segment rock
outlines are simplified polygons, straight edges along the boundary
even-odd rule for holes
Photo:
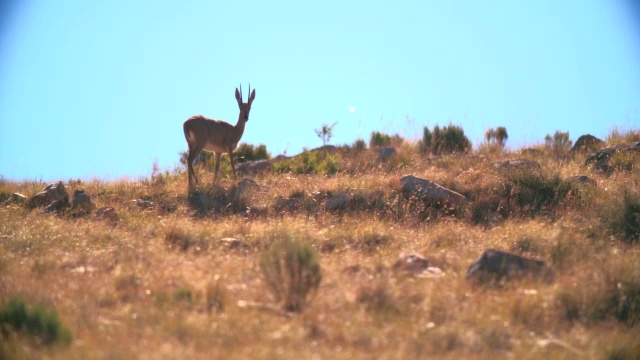
[[[24,195],[19,193],[14,193],[10,195],[2,202],[2,206],[7,205],[8,205],[12,203],[22,204],[26,202],[28,198]]]
[[[225,245],[228,249],[239,250],[248,250],[249,246],[244,242],[238,239],[234,238],[221,238],[221,243]]]
[[[150,208],[154,206],[154,204],[153,202],[149,200],[139,199],[134,199],[136,200],[132,200],[132,202],[141,208],[146,209]]]
[[[392,267],[393,271],[413,276],[432,278],[436,278],[444,276],[444,272],[440,268],[432,266],[428,260],[420,254],[413,253],[411,254],[401,254]]]
[[[423,200],[449,204],[449,205],[462,206],[468,203],[469,201],[465,196],[431,181],[411,175],[407,175],[400,179],[400,183],[402,184],[402,191],[405,195],[411,196],[415,195]]]
[[[76,189],[73,193],[72,210],[76,211],[85,212],[89,212],[93,210],[95,206],[91,201],[90,196],[85,193],[85,190],[80,189]]]
[[[256,189],[259,189],[260,187],[253,179],[247,178],[243,178],[238,184],[237,190],[242,193],[245,192]]]
[[[378,159],[381,161],[385,161],[396,155],[397,153],[396,149],[392,147],[386,147],[378,149]]]
[[[325,209],[329,211],[339,210],[343,210],[347,208],[351,197],[345,193],[341,193],[332,196],[327,199],[325,203]]]
[[[273,170],[273,164],[268,160],[259,160],[255,161],[249,161],[239,164],[236,169],[239,172],[245,174],[256,174],[260,173],[269,172]]]
[[[113,207],[102,207],[96,211],[96,213],[95,217],[98,219],[102,219],[107,220],[113,223],[118,223],[119,221],[119,217],[116,211]]]
[[[622,153],[636,155],[640,155],[640,141],[627,144],[620,144],[602,149],[588,156],[585,161],[585,166],[593,165],[593,169],[603,173],[609,175],[615,171],[613,167],[608,164],[612,156],[617,153]]]
[[[55,200],[45,207],[45,212],[50,213],[54,213],[64,209],[64,208],[68,207],[68,202],[66,202],[62,200]]]
[[[31,209],[43,206],[47,206],[57,201],[58,203],[53,207],[57,209],[68,206],[69,202],[69,195],[64,186],[63,181],[57,181],[59,182],[52,183],[48,185],[41,191],[31,197],[27,202],[27,207]]]
[[[430,265],[428,260],[423,256],[419,254],[415,253],[409,254],[401,254],[392,267],[394,271],[400,271],[409,273],[413,274],[420,273],[427,269]]]
[[[260,186],[253,180],[249,178],[245,178],[239,182],[237,188],[236,187],[235,198],[237,199],[243,196],[245,196],[251,192],[260,188]]]
[[[550,281],[553,279],[553,273],[543,261],[526,258],[521,256],[492,249],[487,249],[469,268],[465,277],[469,280],[487,281],[488,280],[498,280],[528,276],[537,277]]]
[[[596,181],[592,179],[585,175],[577,175],[570,177],[566,180],[577,182],[576,183],[583,185],[590,185],[595,186],[597,185]]]
[[[541,169],[541,165],[537,161],[525,159],[510,159],[512,160],[506,160],[493,163],[495,167],[502,170],[534,170]]]
[[[578,152],[595,151],[603,146],[606,143],[602,140],[590,134],[586,134],[579,137],[576,141],[574,145],[571,150],[574,152]]]

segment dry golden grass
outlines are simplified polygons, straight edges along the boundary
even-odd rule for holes
[[[638,358],[640,354],[640,244],[623,239],[616,227],[622,211],[624,192],[640,189],[640,171],[619,172],[607,178],[584,169],[582,156],[560,160],[544,154],[539,158],[543,174],[563,178],[584,173],[596,180],[596,187],[580,187],[538,213],[513,205],[511,214],[499,214],[506,178],[493,168],[494,161],[521,156],[496,153],[426,159],[404,144],[399,161],[378,165],[374,153],[366,151],[348,158],[337,175],[264,174],[253,177],[262,188],[241,199],[234,198],[236,183],[225,179],[212,191],[212,173],[199,169],[201,193],[233,203],[201,207],[186,195],[185,173],[154,174],[153,178],[134,181],[66,182],[68,192],[83,187],[98,207],[113,206],[121,219],[117,224],[93,216],[45,215],[40,208],[30,211],[17,204],[0,207],[0,307],[13,295],[19,295],[32,304],[43,304],[57,310],[63,324],[72,331],[71,345],[42,346],[19,332],[0,337],[0,357],[16,358],[113,359],[204,358],[236,359],[435,358]],[[299,314],[287,314],[265,305],[275,304],[262,279],[259,264],[260,253],[285,236],[312,243],[320,255],[322,283],[312,302]],[[526,279],[491,285],[473,285],[464,278],[469,265],[487,248],[496,248],[546,261],[557,274],[552,283]],[[424,177],[461,192],[486,209],[432,209],[403,199],[398,181],[406,173]],[[444,277],[415,277],[393,272],[392,265],[400,254],[418,252],[444,271]],[[0,182],[0,192],[34,194],[45,184]],[[326,211],[322,204],[328,197],[342,192],[354,199],[345,210]],[[137,205],[136,198],[154,202],[148,209]]]

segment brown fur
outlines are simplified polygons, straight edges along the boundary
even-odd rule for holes
[[[194,181],[197,181],[193,167],[193,162],[203,150],[213,152],[215,156],[214,177],[214,185],[217,179],[217,174],[219,169],[220,159],[223,153],[229,154],[233,174],[236,178],[234,162],[232,154],[234,149],[236,148],[243,134],[246,122],[248,121],[251,105],[255,97],[255,88],[252,92],[247,103],[242,103],[242,97],[238,89],[236,89],[236,98],[240,110],[237,122],[235,126],[223,121],[210,119],[201,115],[193,116],[188,119],[184,122],[183,128],[186,140],[188,144],[189,150],[187,161],[189,181],[189,193],[193,190]]]

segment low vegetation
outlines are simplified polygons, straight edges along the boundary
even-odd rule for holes
[[[291,158],[274,157],[271,170],[250,176],[258,186],[232,181],[230,169],[223,164],[217,186],[212,184],[211,164],[205,159],[195,166],[202,183],[188,196],[186,170],[162,171],[155,169],[151,177],[134,180],[103,181],[65,180],[66,191],[84,190],[96,207],[81,215],[68,210],[28,209],[14,193],[33,196],[47,184],[37,181],[16,182],[0,180],[0,358],[109,359],[152,358],[332,358],[465,358],[634,359],[640,357],[640,178],[638,153],[614,154],[609,163],[613,172],[603,173],[584,165],[587,154],[570,152],[570,143],[560,131],[539,145],[520,150],[505,148],[506,129],[490,133],[485,145],[473,151],[460,128],[451,125],[432,129],[417,143],[378,132],[351,145],[310,150]],[[466,280],[467,268],[489,247],[543,261],[554,271],[552,282],[525,277],[489,285]],[[401,192],[400,178],[408,174],[425,178],[467,197],[468,205],[454,206]],[[401,254],[420,253],[429,262],[429,270],[418,274],[397,271],[393,265]],[[270,159],[266,147],[246,145],[240,150],[246,160]],[[607,145],[639,141],[640,133],[615,131],[606,139]],[[509,167],[500,162],[511,159],[535,160],[537,166]],[[379,149],[393,145],[394,155],[381,159]],[[110,217],[99,209],[114,208]]]

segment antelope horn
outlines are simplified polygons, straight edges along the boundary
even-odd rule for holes
[[[249,83],[248,98],[249,99],[250,99],[251,93],[250,83]]]
[[[243,102],[242,95],[243,97],[242,92],[242,88],[240,83],[240,101]]]

